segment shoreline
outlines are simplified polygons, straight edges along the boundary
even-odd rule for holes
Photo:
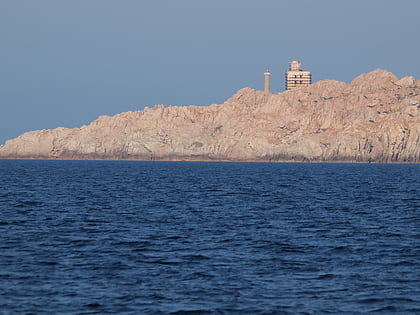
[[[75,158],[31,158],[27,157],[13,158],[7,158],[1,157],[0,161],[11,160],[34,161],[99,161],[122,162],[198,162],[221,163],[280,163],[315,164],[385,164],[410,164],[415,165],[420,164],[420,162],[394,161],[360,161],[338,160],[331,161],[311,160],[280,160],[252,159],[248,160],[232,159],[163,159],[113,159],[109,158],[105,159],[97,159],[89,158],[91,159]]]

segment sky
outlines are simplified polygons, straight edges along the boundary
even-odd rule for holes
[[[263,90],[263,73],[268,67],[271,72],[271,84],[273,92],[284,91],[284,74],[291,60],[301,60],[303,69],[312,72],[313,82],[326,79],[333,79],[349,83],[356,76],[380,68],[393,72],[397,77],[412,76],[420,80],[420,0],[301,0],[297,1],[267,0],[0,0],[0,144],[27,131],[60,127],[78,127],[88,124],[99,116],[139,110],[159,104],[172,106],[221,104],[244,86]]]

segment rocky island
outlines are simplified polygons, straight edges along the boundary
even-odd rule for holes
[[[349,84],[332,80],[320,81],[305,87],[279,93],[269,93],[248,88],[241,89],[223,104],[206,106],[165,107],[161,105],[139,111],[122,113],[112,117],[102,116],[88,125],[78,128],[61,128],[28,132],[0,146],[0,158],[63,159],[165,160],[246,161],[284,161],[399,162],[420,163],[420,82],[411,77],[399,79],[393,74],[384,70],[376,70],[369,73],[360,75]]]

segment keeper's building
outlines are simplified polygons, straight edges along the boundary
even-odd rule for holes
[[[301,63],[298,61],[293,61],[289,63],[290,66],[288,71],[286,72],[285,79],[286,90],[291,90],[299,87],[306,86],[307,86],[311,84],[311,72],[307,71],[303,71],[301,68]]]

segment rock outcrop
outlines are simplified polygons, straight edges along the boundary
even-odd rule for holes
[[[409,76],[399,80],[391,73],[384,70],[377,70],[357,77],[349,84],[331,80],[320,81],[309,86],[276,94],[268,94],[248,88],[242,89],[221,105],[175,107],[165,107],[161,105],[135,112],[125,112],[112,117],[102,116],[87,126],[72,129],[62,128],[29,132],[5,143],[0,149],[0,158],[87,159],[187,160],[287,161],[301,161],[420,162],[420,82]]]

